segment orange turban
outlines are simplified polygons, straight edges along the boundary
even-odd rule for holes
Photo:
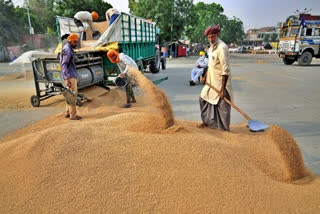
[[[91,15],[93,20],[97,20],[99,17],[97,12],[93,11],[92,13],[91,11]]]
[[[107,55],[109,59],[112,63],[118,63],[120,61],[119,56],[119,54],[116,50],[112,49],[109,51],[108,51]]]
[[[214,25],[207,28],[204,33],[206,36],[213,34],[217,34],[219,33],[221,29],[219,24],[215,25]]]
[[[78,34],[74,33],[73,33],[69,35],[67,39],[68,39],[69,42],[76,41],[78,41],[79,37]]]

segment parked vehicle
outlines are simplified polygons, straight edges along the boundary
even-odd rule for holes
[[[297,60],[298,64],[304,66],[309,65],[312,61],[312,57],[320,58],[320,16],[314,16],[310,14],[300,14],[299,16],[293,15],[288,17],[286,21],[282,25],[279,44],[278,49],[279,57],[283,58],[284,64],[289,65],[293,64]]]

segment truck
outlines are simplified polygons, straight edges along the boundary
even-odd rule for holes
[[[122,49],[124,53],[128,55],[135,60],[142,73],[148,69],[151,73],[158,73],[160,69],[161,61],[160,51],[157,46],[159,30],[156,26],[156,23],[122,12],[115,22],[105,31],[97,41],[93,40],[89,41],[88,50],[75,50],[75,61],[77,74],[77,81],[79,89],[94,85],[99,85],[107,89],[109,88],[108,85],[114,84],[114,80],[119,76],[120,71],[117,65],[110,62],[107,56],[107,50],[100,50],[108,47],[108,44],[113,44]],[[32,62],[36,94],[30,98],[30,102],[34,107],[38,107],[41,101],[60,94],[64,91],[65,87],[59,62],[59,57],[40,57]],[[80,33],[72,18],[62,17],[56,16],[57,32],[61,48],[63,43],[60,38],[71,33]],[[101,38],[107,38],[104,47],[95,48],[95,44],[100,43]],[[167,79],[167,77],[163,77],[152,82],[158,84]],[[79,107],[84,96],[77,97],[77,104]],[[94,46],[90,47],[90,42],[94,42]]]
[[[287,65],[292,65],[296,60],[300,66],[304,66],[309,65],[312,61],[313,58],[320,58],[320,16],[316,16],[309,14],[303,14],[289,16],[286,20],[282,25],[279,38],[278,52],[279,56],[283,59],[283,63]]]

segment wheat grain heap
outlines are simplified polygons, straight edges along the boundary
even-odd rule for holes
[[[96,97],[81,110],[82,121],[72,121],[64,119],[62,114],[55,115],[10,134],[0,140],[0,213],[6,213],[320,213],[320,180],[306,169],[300,150],[290,134],[276,125],[262,133],[251,133],[245,124],[231,126],[231,133],[210,129],[198,129],[195,122],[178,120],[174,120],[172,110],[165,93],[159,89],[138,72],[134,72],[138,83],[144,94],[138,97],[138,104],[130,109],[122,109],[118,107],[125,95],[117,90],[112,90]]]

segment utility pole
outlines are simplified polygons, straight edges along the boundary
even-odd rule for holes
[[[172,55],[172,36],[173,26],[174,14],[175,0],[173,0],[172,15],[171,23],[170,38],[170,46],[171,44],[169,52],[169,57],[173,56]]]
[[[33,35],[34,33],[34,31],[31,24],[30,14],[29,7],[29,0],[26,0],[27,4],[26,3],[28,17],[29,27],[29,31],[30,35]]]
[[[34,47],[34,39],[33,34],[34,36],[34,30],[31,24],[30,14],[29,7],[29,0],[26,0],[26,4],[28,17],[29,27],[29,34],[31,35],[32,39],[32,44]]]

